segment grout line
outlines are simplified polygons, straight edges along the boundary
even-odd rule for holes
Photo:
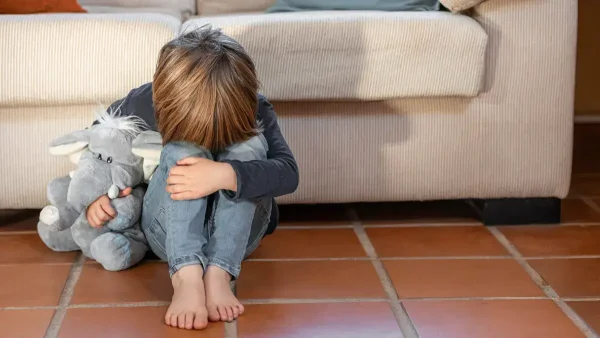
[[[594,332],[580,316],[569,306],[562,300],[558,294],[543,278],[539,273],[532,268],[513,244],[495,227],[488,227],[488,229],[491,233],[505,248],[509,252],[528,274],[532,280],[548,297],[552,299],[555,303],[563,312],[580,330],[586,337],[592,338],[597,336]]]
[[[596,259],[600,258],[600,255],[580,255],[566,256],[562,255],[560,256],[541,256],[523,257],[523,259],[527,261],[532,260],[551,260],[570,259]]]
[[[149,301],[147,302],[137,302],[115,303],[101,303],[79,304],[73,304],[68,306],[67,309],[88,308],[109,308],[132,307],[153,307],[168,306],[171,302],[163,301]]]
[[[47,338],[57,338],[68,307],[72,298],[75,286],[81,274],[84,262],[86,258],[81,252],[76,259],[65,282],[65,286],[59,300],[58,306],[51,320],[44,337]]]
[[[400,301],[416,301],[420,302],[427,301],[487,301],[510,300],[548,300],[548,297],[538,296],[511,297],[511,296],[506,297],[498,296],[493,297],[436,297],[428,298],[430,297],[410,298],[401,298]]]
[[[313,298],[299,299],[277,298],[271,299],[251,299],[241,300],[242,304],[248,305],[271,304],[309,304],[332,303],[345,303],[368,302],[387,302],[391,301],[387,298]]]
[[[46,266],[51,265],[71,265],[74,263],[72,262],[19,262],[17,263],[4,263],[0,264],[0,267],[21,266],[32,265],[42,265]]]
[[[563,301],[570,302],[583,302],[585,301],[596,302],[600,301],[600,297],[584,297],[572,298],[566,297],[561,299],[563,299]]]
[[[414,260],[500,260],[513,259],[513,256],[416,256],[414,257],[380,257],[379,259],[383,261],[390,260],[405,260],[409,261]]]
[[[244,261],[265,262],[284,262],[305,261],[363,261],[372,260],[368,257],[340,257],[338,258],[249,258]]]
[[[384,290],[388,298],[391,302],[390,306],[399,327],[402,333],[405,338],[418,338],[419,335],[406,310],[403,305],[399,300],[398,296],[390,278],[381,261],[377,259],[378,257],[374,248],[363,226],[362,225],[357,213],[354,209],[348,207],[346,210],[350,219],[352,220],[354,227],[355,234],[356,234],[367,255],[372,259],[372,263],[375,269]]]
[[[30,310],[42,310],[53,309],[57,309],[57,306],[32,306],[30,307],[0,307],[0,311],[11,311]]]

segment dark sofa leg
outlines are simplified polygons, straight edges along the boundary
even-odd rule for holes
[[[551,224],[555,224],[560,223],[561,217],[561,200],[556,198],[534,198],[514,199],[509,198],[505,199],[468,200],[469,204],[475,209],[484,225],[492,226],[503,225]]]

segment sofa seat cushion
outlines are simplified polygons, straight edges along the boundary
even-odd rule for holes
[[[184,32],[209,23],[236,39],[244,46],[255,61],[264,94],[272,100],[300,100],[345,99],[375,100],[406,97],[460,96],[473,97],[480,93],[484,71],[487,35],[478,22],[467,16],[441,12],[383,12],[361,11],[326,11],[316,12],[230,15],[194,18],[185,22],[183,28]]]
[[[127,94],[130,89],[152,80],[159,51],[164,44],[178,34],[181,26],[180,21],[171,16],[145,13],[147,14],[65,14],[0,16],[0,34],[3,38],[0,54],[0,107],[109,103]]]

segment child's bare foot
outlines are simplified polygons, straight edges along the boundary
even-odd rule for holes
[[[234,295],[230,287],[231,276],[225,271],[215,266],[208,266],[204,279],[206,286],[206,291],[208,314],[209,321],[232,321],[244,313],[244,307]]]
[[[165,323],[173,327],[178,327],[184,329],[205,329],[208,323],[207,318],[207,311],[205,299],[205,293],[203,281],[203,270],[201,265],[190,265],[182,268],[175,273],[172,277],[172,283],[174,290],[174,294],[170,305],[165,316]]]

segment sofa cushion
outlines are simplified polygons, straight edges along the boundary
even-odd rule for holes
[[[438,0],[380,0],[376,1],[354,0],[278,0],[266,11],[270,13],[283,12],[316,11],[329,10],[371,10],[394,11],[430,11],[439,9],[439,4]]]
[[[443,12],[396,12],[327,11],[315,12],[235,15],[193,18],[184,23],[183,32],[210,23],[239,41],[254,59],[265,95],[273,100],[354,99],[373,100],[404,97],[459,96],[473,97],[479,93],[484,72],[487,35],[480,25],[470,17]]]
[[[275,3],[275,0],[197,0],[197,13],[204,16],[211,15],[215,15],[231,13],[256,12],[262,12],[266,10]]]
[[[159,50],[168,41],[177,35],[180,27],[180,21],[170,16],[157,14],[43,14],[39,15],[22,15],[0,16],[0,34],[3,44],[0,54],[0,106],[30,106],[68,104],[85,104],[110,103],[126,94],[131,89],[151,80],[154,72]]]
[[[196,12],[196,5],[195,0],[79,0],[79,2],[85,9],[90,8],[94,9],[89,12],[98,13],[129,13],[134,11],[143,12],[152,12],[172,15],[177,12],[176,17],[185,19],[195,14]]]

